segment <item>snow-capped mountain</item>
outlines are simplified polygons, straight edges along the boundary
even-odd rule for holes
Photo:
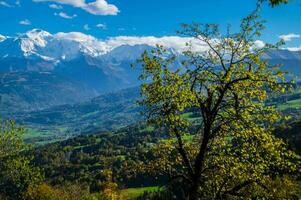
[[[174,36],[158,38],[154,37],[135,37],[121,36],[104,40],[98,39],[92,36],[77,32],[51,34],[51,33],[38,29],[34,29],[25,33],[13,37],[0,35],[0,113],[2,108],[15,107],[19,103],[23,109],[28,110],[49,107],[53,105],[75,103],[83,101],[101,94],[118,90],[125,88],[134,86],[139,84],[138,77],[140,72],[139,67],[134,69],[131,66],[145,50],[150,51],[157,44],[161,44],[167,48],[171,53],[178,54],[184,50],[185,44],[191,40],[191,38],[183,38]],[[281,50],[271,52],[264,57],[272,63],[279,63],[284,64],[283,69],[301,77],[301,51],[295,51]],[[198,50],[206,48],[203,44],[194,43]],[[30,102],[34,102],[34,107],[30,108]]]
[[[128,76],[131,70],[129,62],[134,62],[141,54],[146,49],[151,49],[146,45],[110,45],[91,36],[85,35],[81,33],[58,33],[53,35],[43,30],[34,29],[26,33],[13,37],[4,37],[0,45],[0,72],[4,73],[24,71],[46,71],[68,76],[73,75],[69,78],[82,81],[87,78],[91,83],[91,75],[95,80],[94,86],[100,92],[110,90],[115,88],[104,88],[99,83],[110,85],[115,79],[121,87],[124,83],[119,81],[124,79],[130,86],[138,81],[135,76],[135,80]],[[108,79],[109,83],[104,83],[104,79]]]
[[[87,54],[93,56],[97,56],[105,52],[98,46],[92,46],[96,44],[96,43],[94,38],[76,33],[72,33],[68,34],[61,33],[54,35],[42,30],[34,29],[23,34],[19,34],[18,36],[14,37],[3,38],[0,44],[0,49],[5,51],[1,51],[0,57],[25,57],[29,58],[37,56],[46,61],[50,61],[69,60],[76,58],[80,53]]]
[[[7,37],[0,35],[0,59],[8,57],[21,57],[29,59],[38,57],[45,61],[52,61],[56,63],[62,61],[67,61],[75,59],[79,56],[83,55],[95,58],[100,58],[107,54],[111,54],[114,49],[114,53],[119,56],[118,60],[119,60],[131,57],[137,57],[138,54],[145,50],[144,47],[151,46],[155,46],[155,43],[150,45],[143,44],[142,41],[126,41],[124,38],[117,41],[112,38],[106,41],[99,40],[91,36],[77,32],[63,33],[51,34],[45,31],[37,29],[32,30],[14,37]],[[130,48],[136,46],[135,50],[127,49],[128,46]],[[116,48],[123,46],[123,48],[119,48],[117,52]]]
[[[144,50],[153,48],[147,45],[109,45],[93,37],[78,33],[59,33],[54,35],[42,30],[35,29],[26,33],[13,37],[1,37],[0,48],[0,89],[0,108],[16,107],[18,100],[22,108],[28,110],[41,108],[61,104],[77,103],[99,95],[103,93],[110,92],[137,85],[139,69],[132,69],[131,66]],[[28,102],[33,102],[34,106],[30,107]],[[45,104],[46,99],[42,96],[46,96],[49,101]],[[69,97],[63,97],[62,94]],[[17,81],[20,79],[25,81]]]
[[[0,36],[0,62],[15,59],[21,63],[15,62],[0,66],[0,71],[4,72],[7,71],[22,71],[26,70],[33,71],[52,71],[58,68],[62,65],[66,66],[66,63],[81,59],[85,59],[88,66],[94,66],[100,68],[105,71],[109,70],[102,66],[103,62],[113,63],[117,65],[125,60],[130,61],[136,60],[144,50],[153,48],[151,46],[137,43],[138,44],[124,44],[124,42],[101,41],[91,36],[76,32],[51,34],[45,31],[37,29],[32,30],[14,37],[8,37]],[[115,70],[120,71],[116,65]]]

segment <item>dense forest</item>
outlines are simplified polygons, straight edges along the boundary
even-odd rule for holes
[[[58,143],[50,144],[34,150],[34,154],[36,158],[35,164],[45,169],[45,176],[49,183],[56,185],[64,185],[76,182],[84,185],[89,188],[93,192],[98,192],[101,188],[101,183],[105,181],[105,177],[102,174],[102,170],[109,169],[114,175],[114,182],[118,183],[119,189],[128,188],[134,188],[154,186],[159,186],[164,188],[165,184],[169,177],[164,174],[156,174],[154,179],[154,174],[150,174],[143,170],[134,171],[131,167],[140,162],[145,163],[151,162],[154,156],[152,152],[152,146],[160,141],[164,140],[164,129],[151,127],[144,124],[139,124],[125,128],[112,133],[101,133],[84,136],[81,136]],[[301,127],[299,122],[288,129],[281,129],[279,126],[279,132],[275,133],[288,142],[288,147],[300,154],[300,150]],[[296,194],[300,192],[297,187]]]
[[[11,188],[6,188],[2,184],[2,192],[18,194],[23,194],[25,188],[15,188],[17,184],[28,186],[32,184],[40,185],[36,188],[30,188],[26,193],[27,197],[24,199],[112,199],[112,194],[121,199],[130,199],[134,198],[147,199],[169,199],[176,198],[181,199],[183,194],[178,190],[179,185],[174,185],[167,186],[166,184],[170,178],[168,174],[156,173],[150,173],[150,169],[142,168],[138,169],[137,164],[144,167],[154,159],[156,155],[153,148],[156,143],[166,141],[166,130],[157,126],[151,126],[144,123],[140,123],[135,125],[120,129],[114,132],[104,132],[79,136],[60,142],[53,143],[29,149],[24,158],[29,159],[31,165],[20,166],[22,173],[10,174],[16,177],[5,177],[18,182],[10,182]],[[292,124],[289,128],[280,127],[276,129],[275,135],[287,141],[289,149],[294,150],[300,155],[300,147],[301,129],[300,122]],[[301,186],[297,184],[295,188],[292,184],[289,188],[282,188],[285,192],[287,189],[294,199],[298,199],[301,194]],[[23,181],[26,175],[40,177],[37,183],[33,180]],[[188,117],[192,120],[198,118],[191,111]],[[30,172],[26,171],[26,167],[32,168]],[[299,174],[297,181],[301,182]],[[12,199],[18,198],[13,195]],[[170,186],[174,189],[170,191]],[[3,142],[0,146],[3,148]],[[132,188],[130,191],[126,188]],[[15,163],[11,168],[15,167]]]

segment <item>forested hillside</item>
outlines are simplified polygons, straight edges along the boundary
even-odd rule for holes
[[[120,188],[135,188],[151,186],[163,186],[168,177],[165,175],[159,175],[154,179],[153,175],[146,173],[133,171],[129,166],[135,166],[136,163],[143,162],[150,162],[153,158],[151,149],[154,144],[164,140],[165,137],[164,130],[157,127],[152,127],[142,123],[136,125],[123,128],[115,132],[105,132],[84,136],[79,136],[62,142],[50,144],[36,149],[32,152],[35,156],[35,163],[46,171],[45,176],[47,181],[55,185],[62,185],[77,182],[89,187],[93,193],[100,190],[100,185],[106,179],[101,175],[102,170],[108,169],[112,170],[114,177],[114,181],[118,184]],[[292,129],[288,128],[284,129],[279,128],[281,131],[280,137],[287,141],[290,149],[295,150],[300,154],[300,148],[301,144],[300,139],[301,132],[296,124]]]
[[[0,35],[0,200],[241,200],[301,200],[301,35],[296,32],[301,30],[299,24],[294,21],[301,17],[300,6],[286,0],[265,0],[243,1],[239,0],[213,1],[186,0],[188,2],[144,1],[127,2],[108,0],[49,0],[15,1],[2,0],[0,4],[0,24],[7,35]],[[168,30],[181,20],[193,20],[201,18],[204,23],[193,23],[183,24],[174,37]],[[57,32],[53,33],[33,28],[37,25]],[[223,24],[212,24],[207,21],[217,22]],[[228,21],[235,26],[226,25]]]

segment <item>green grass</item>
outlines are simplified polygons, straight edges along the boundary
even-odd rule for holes
[[[54,132],[53,132],[46,130],[37,130],[30,128],[26,128],[25,133],[23,138],[26,142],[31,143],[37,145],[44,145],[46,144],[55,142],[60,141],[65,139],[65,136],[63,135],[59,135]],[[59,131],[63,131],[66,129],[64,128],[60,128]]]
[[[282,110],[291,109],[301,109],[301,99],[295,99],[297,100],[292,100],[282,104],[278,105],[279,110],[284,111]]]
[[[121,125],[113,125],[112,128],[113,130],[117,130],[125,127],[127,126],[125,125],[119,124]]]
[[[201,118],[202,117],[195,117],[193,113],[194,112],[186,112],[188,113],[183,113],[182,116],[183,118],[189,120],[192,124],[196,125],[200,124]]]
[[[182,113],[182,117],[185,119],[191,119],[193,114],[193,112],[188,112],[183,114]]]
[[[37,137],[41,135],[41,132],[39,131],[33,130],[35,129],[27,128],[25,131],[24,139],[29,139],[35,137]]]
[[[157,186],[153,186],[155,187],[150,187],[134,188],[130,188],[122,190],[121,191],[121,195],[125,197],[126,198],[131,199],[135,199],[140,196],[145,192],[152,192],[160,190],[161,189]]]
[[[46,131],[42,131],[36,130],[29,128],[28,127],[25,131],[24,139],[30,139],[40,137],[46,137],[52,135],[50,132]]]
[[[195,135],[184,134],[183,136],[182,134],[182,138],[183,142],[188,143],[194,142],[193,141],[193,140],[195,137]],[[177,138],[175,137],[173,137],[169,139],[162,139],[159,141],[163,143],[168,142],[177,143]]]
[[[155,130],[155,127],[150,125],[147,126],[143,129],[140,131],[145,132],[151,132]]]

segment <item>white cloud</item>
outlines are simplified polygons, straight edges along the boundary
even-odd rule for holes
[[[114,5],[113,4],[109,4],[106,0],[98,0],[86,2],[86,0],[32,0],[35,2],[54,2],[62,4],[70,5],[74,7],[80,8],[94,15],[116,15],[120,12],[118,8]]]
[[[17,6],[18,7],[22,6],[21,5],[20,0],[16,0],[15,3],[9,3],[6,1],[0,1],[0,6],[6,7],[9,8],[13,8]]]
[[[119,11],[119,10],[116,6],[112,4],[108,4],[105,0],[97,0],[94,2],[86,3],[83,9],[92,14],[97,15],[117,15]]]
[[[11,8],[14,6],[12,5],[11,5],[8,3],[4,1],[0,1],[0,6],[9,7],[7,8]]]
[[[265,47],[265,43],[264,42],[260,40],[256,40],[255,42],[254,40],[253,47],[256,49],[260,49],[264,47]]]
[[[106,28],[107,30],[107,28],[106,24],[104,24],[100,23],[96,25],[97,28],[105,30]]]
[[[67,33],[63,32],[59,32],[54,35],[54,36],[59,39],[70,40],[81,42],[86,41],[95,41],[96,43],[97,39],[96,38],[90,35],[87,35],[83,33],[79,32],[69,32]]]
[[[299,34],[289,33],[291,34],[281,35],[278,37],[286,42],[289,41],[290,41],[295,38],[299,38],[301,36]]]
[[[187,45],[185,44],[190,43],[192,47],[195,51],[203,51],[208,50],[208,46],[205,43],[190,37],[168,36],[161,37],[147,36],[143,37],[127,36],[119,36],[117,37],[113,37],[108,39],[106,42],[111,48],[114,48],[118,46],[125,45],[142,45],[144,44],[155,47],[158,44],[163,46],[166,48],[171,48],[179,52],[182,52],[188,49]]]
[[[19,23],[19,24],[24,25],[31,25],[31,21],[27,19],[23,20],[22,19]]]
[[[60,32],[54,35],[54,36],[59,39],[69,40],[73,41],[82,42],[90,44],[94,47],[104,52],[107,52],[117,47],[124,45],[128,45],[132,46],[137,45],[147,45],[155,47],[157,44],[162,45],[166,48],[171,48],[178,52],[182,52],[188,49],[186,44],[191,42],[193,47],[196,51],[203,51],[208,50],[208,46],[201,42],[189,37],[169,36],[160,37],[148,36],[143,37],[129,36],[124,36],[112,37],[105,40],[100,40],[90,35],[88,35],[78,32],[70,32],[68,33]]]
[[[6,38],[6,37],[0,34],[0,42],[4,41]]]
[[[54,4],[50,4],[49,7],[55,9],[59,9],[57,10],[64,8],[60,5]]]
[[[287,47],[286,49],[290,51],[301,51],[301,46],[297,46],[299,47]]]
[[[91,29],[88,24],[85,24],[83,28],[88,31],[89,30]]]
[[[76,14],[70,15],[66,14],[68,13],[62,12],[58,12],[60,13],[54,13],[55,16],[59,16],[66,19],[72,19],[78,16]]]
[[[186,44],[190,44],[193,51],[204,52],[210,49],[207,44],[203,42],[192,37],[168,36],[159,37],[151,36],[141,36],[143,37],[135,36],[123,36],[111,37],[105,40],[101,40],[89,35],[78,32],[65,33],[61,32],[56,34],[57,39],[58,38],[76,41],[81,42],[87,42],[93,46],[98,47],[101,51],[106,52],[110,51],[115,48],[124,45],[128,45],[132,46],[139,45],[146,45],[154,47],[159,44],[165,47],[164,48],[172,49],[179,53],[180,53],[191,48]],[[263,48],[266,43],[260,40],[256,40],[251,48]],[[213,39],[212,42],[218,41]],[[294,51],[294,48],[289,49]],[[295,51],[297,50],[295,47]]]
[[[158,37],[152,36],[145,36],[141,37],[137,36],[123,36],[111,37],[104,40],[98,39],[93,36],[79,32],[69,32],[67,33],[61,32],[51,35],[55,38],[59,40],[65,40],[82,43],[80,44],[84,46],[89,48],[86,49],[97,53],[94,55],[106,53],[120,46],[125,45],[135,46],[136,45],[146,45],[154,47],[158,44],[164,46],[165,48],[172,49],[176,52],[181,53],[184,51],[189,49],[189,46],[185,45],[188,43],[191,44],[192,51],[205,52],[209,49],[207,44],[201,41],[191,37],[169,36]],[[262,41],[254,41],[254,47],[261,48],[266,44]],[[299,50],[297,48],[301,49],[301,47],[289,48],[289,50],[295,51]],[[219,40],[213,39],[212,42],[218,41]],[[87,23],[87,27],[90,28],[88,24]]]
[[[108,46],[105,41],[101,41],[90,35],[85,34],[80,32],[70,32],[66,33],[62,32],[61,32],[54,34],[54,36],[57,39],[62,40],[66,40],[78,42],[84,45],[84,46],[88,46],[89,51],[102,52],[107,52],[110,50],[111,50]]]

